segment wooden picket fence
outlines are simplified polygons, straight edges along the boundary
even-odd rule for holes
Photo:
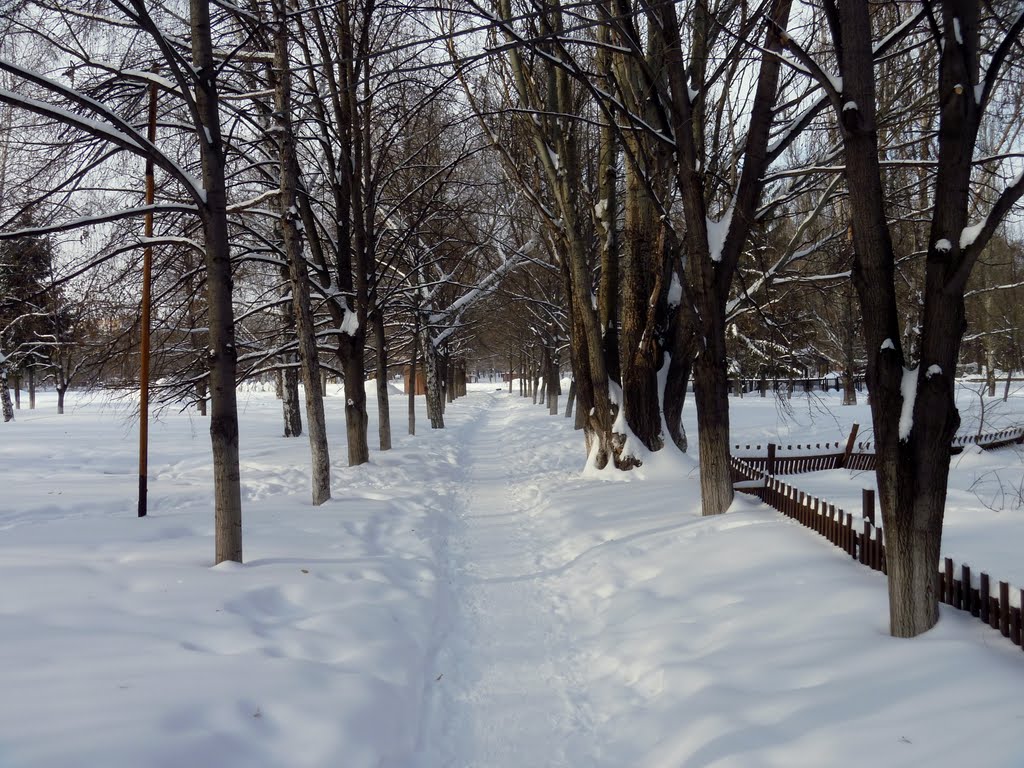
[[[761,444],[734,445],[732,454],[739,457],[746,463],[771,475],[788,475],[840,468],[862,471],[873,471],[875,467],[874,444],[870,441],[855,441],[859,426],[855,424],[846,443],[835,442],[780,445],[768,442],[763,449]],[[961,453],[967,445],[977,445],[986,450],[1013,444],[1024,444],[1024,424],[1014,427],[984,434],[962,435],[955,437],[950,448],[951,456]]]
[[[1022,648],[1021,608],[1024,604],[1024,589],[1016,589],[1020,599],[1017,607],[1012,605],[1010,583],[1001,580],[993,591],[994,582],[986,572],[979,573],[977,580],[978,586],[974,586],[970,567],[962,563],[958,570],[952,558],[944,558],[943,567],[939,572],[938,585],[940,601],[957,609],[969,613],[994,629],[998,629],[1003,636]],[[955,574],[959,569],[959,579]]]
[[[751,465],[745,460],[733,458],[731,462],[732,475],[736,490],[756,496],[773,508],[824,537],[859,563],[886,574],[884,537],[882,530],[875,522],[873,490],[864,490],[864,508],[861,516],[848,513],[832,504],[806,493]]]
[[[784,393],[821,391],[828,392],[832,390],[841,391],[844,385],[843,377],[833,376],[824,377],[786,378],[765,377],[761,378],[735,377],[730,380],[731,384],[730,390],[732,394],[738,395],[758,393],[764,396],[768,392],[780,392]],[[854,376],[854,387],[859,392],[864,392],[866,388],[865,378],[861,376]]]
[[[736,490],[756,496],[773,508],[819,534],[859,563],[887,575],[885,538],[883,529],[876,524],[873,489],[864,489],[862,514],[857,516],[785,483],[748,463],[745,459],[731,458],[731,470]],[[937,570],[936,581],[940,601],[980,619],[1023,650],[1021,608],[1024,604],[1024,589],[1013,588],[1008,582],[995,580],[982,571],[974,582],[971,567],[962,563],[958,569],[952,558],[944,558],[943,567]],[[1019,597],[1018,606],[1014,606],[1010,597],[1014,590]]]

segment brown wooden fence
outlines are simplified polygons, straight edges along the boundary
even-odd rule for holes
[[[863,471],[873,471],[875,467],[874,444],[870,441],[856,441],[857,428],[855,423],[847,442],[784,445],[771,443],[752,445],[734,445],[732,453],[750,465],[771,475],[788,475],[840,468]],[[967,445],[977,445],[986,450],[1013,444],[1024,444],[1024,424],[1010,428],[982,434],[956,436],[951,446],[951,456],[961,453]]]
[[[740,459],[732,458],[731,467],[736,490],[756,496],[773,508],[819,534],[859,563],[886,575],[886,552],[883,528],[875,525],[874,490],[864,489],[862,515],[857,516],[809,494],[804,493]],[[980,619],[1023,650],[1021,608],[1024,604],[1024,589],[1018,589],[1003,581],[995,582],[986,572],[981,572],[975,583],[970,566],[962,563],[958,569],[952,559],[946,557],[936,575],[940,601]],[[1013,589],[1019,597],[1018,606],[1013,606],[1010,596]]]
[[[737,490],[756,496],[773,508],[821,535],[860,563],[886,573],[883,529],[875,524],[873,490],[865,491],[863,515],[858,516],[848,513],[832,504],[804,492],[752,466],[745,460],[733,458],[731,466],[733,479]]]

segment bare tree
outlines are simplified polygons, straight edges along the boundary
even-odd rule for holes
[[[938,621],[937,568],[949,467],[949,446],[960,422],[954,399],[956,366],[965,325],[964,295],[969,275],[1002,220],[1024,193],[1024,173],[1012,175],[976,224],[971,223],[972,200],[976,194],[978,134],[985,118],[998,120],[999,92],[1020,82],[1020,58],[1017,53],[1024,24],[1024,12],[1017,4],[998,3],[984,6],[977,0],[949,0],[924,6],[926,21],[921,38],[939,53],[930,108],[937,118],[928,240],[916,366],[904,346],[894,275],[897,256],[883,189],[876,72],[873,54],[878,41],[920,18],[914,15],[891,23],[862,2],[825,0],[824,11],[830,26],[838,78],[827,75],[827,62],[811,56],[790,39],[791,50],[827,93],[842,135],[847,183],[856,193],[849,197],[855,257],[854,281],[861,304],[876,451],[878,484],[886,534],[891,634],[915,637]]]

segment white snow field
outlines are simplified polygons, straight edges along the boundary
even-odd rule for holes
[[[214,567],[208,424],[198,416],[168,412],[152,426],[150,517],[136,518],[136,430],[126,406],[78,398],[60,418],[47,397],[0,430],[0,768],[635,768],[913,766],[1023,766],[1024,653],[978,621],[943,606],[939,627],[913,641],[890,639],[884,577],[857,565],[814,534],[748,498],[739,498],[726,516],[701,518],[696,464],[664,452],[630,474],[583,472],[583,441],[566,420],[488,383],[448,407],[445,430],[429,431],[421,410],[417,437],[405,436],[405,398],[392,398],[396,448],[355,469],[344,466],[342,397],[327,400],[334,466],[332,501],[317,509],[309,504],[308,442],[281,438],[280,406],[270,392],[240,393],[245,564]],[[736,441],[789,434],[835,440],[855,418],[866,424],[866,407],[839,408],[831,395],[809,401],[795,395],[788,415],[770,398],[733,399]],[[1024,535],[1024,510],[1009,503],[976,522],[966,560],[982,568],[988,555]],[[949,519],[966,521],[983,506],[972,493],[955,493]],[[1020,479],[1021,457],[1011,448],[999,460]]]

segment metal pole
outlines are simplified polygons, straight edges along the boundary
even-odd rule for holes
[[[141,335],[140,388],[139,471],[138,517],[144,517],[147,513],[149,377],[150,371],[151,277],[152,248],[150,241],[153,235],[153,214],[151,210],[145,214],[144,227],[145,244],[143,254],[143,279],[141,305]],[[156,137],[157,95],[155,82],[150,87],[148,137],[150,144],[154,143]],[[145,201],[147,206],[153,206],[155,195],[154,165],[151,157],[146,160],[145,181]]]

